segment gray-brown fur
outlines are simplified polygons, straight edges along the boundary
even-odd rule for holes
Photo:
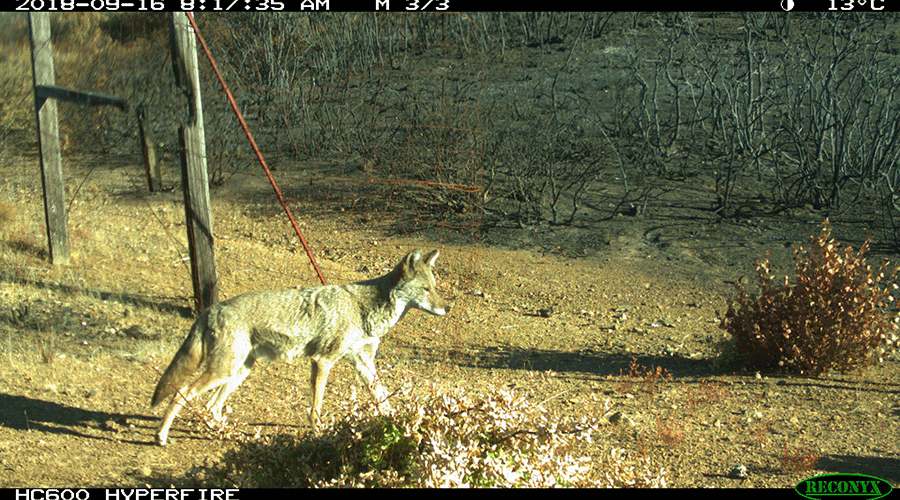
[[[165,445],[172,421],[184,403],[209,390],[215,389],[208,406],[218,421],[225,400],[246,377],[257,359],[287,361],[299,355],[308,357],[312,360],[310,379],[312,401],[309,416],[311,424],[317,425],[328,374],[336,361],[346,357],[353,365],[362,381],[379,404],[386,404],[386,395],[377,377],[374,361],[380,338],[412,307],[437,315],[444,315],[450,308],[437,292],[432,270],[438,251],[423,255],[421,249],[411,252],[389,273],[378,278],[346,285],[252,292],[217,303],[200,314],[182,345],[159,381],[151,401],[153,407],[172,396],[157,432],[157,444]],[[198,377],[190,384],[190,377],[201,369]]]

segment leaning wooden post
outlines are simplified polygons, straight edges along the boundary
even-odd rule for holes
[[[39,94],[38,87],[55,84],[55,77],[50,36],[51,31],[49,14],[44,12],[29,14],[33,76],[38,133],[38,140],[44,199],[46,224],[50,259],[53,264],[67,264],[71,261],[67,230],[64,183],[62,171],[57,111],[57,105],[54,99],[49,99]]]
[[[210,212],[209,186],[206,165],[205,142],[200,95],[199,74],[195,35],[184,12],[176,12],[171,14],[172,58],[177,84],[188,99],[188,116],[180,128],[182,175],[193,287],[198,310],[203,310],[218,301],[217,280],[213,244],[212,218]]]

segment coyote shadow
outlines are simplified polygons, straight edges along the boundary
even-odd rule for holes
[[[113,436],[101,437],[88,430],[92,429],[115,431],[117,426],[138,420],[155,420],[148,416],[133,414],[122,414],[88,410],[33,398],[0,393],[0,425],[14,430],[34,431],[96,439],[105,439],[119,442],[124,441]],[[134,443],[146,444],[135,440]]]
[[[817,467],[829,472],[843,473],[866,474],[872,475],[888,481],[896,487],[900,484],[900,459],[891,457],[865,456],[839,455],[827,455],[818,460]]]
[[[414,357],[429,361],[449,362],[462,366],[475,368],[512,369],[535,371],[551,371],[575,377],[593,378],[628,374],[634,364],[647,368],[662,368],[674,376],[707,376],[719,374],[708,360],[674,356],[660,356],[587,350],[568,352],[540,349],[526,349],[497,346],[451,350],[438,352],[432,350],[409,347],[413,352]]]

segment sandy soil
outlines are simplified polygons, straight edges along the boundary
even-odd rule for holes
[[[396,218],[335,203],[308,202],[299,196],[291,204],[329,282],[340,283],[380,275],[411,248],[440,248],[437,273],[442,294],[453,303],[452,313],[442,319],[414,311],[385,338],[377,362],[387,389],[400,381],[423,380],[474,391],[496,384],[528,392],[558,415],[620,411],[632,419],[635,427],[610,424],[591,454],[617,447],[650,458],[666,471],[670,487],[793,487],[799,480],[821,472],[870,473],[900,486],[900,400],[897,356],[862,374],[833,374],[817,379],[725,371],[717,362],[717,345],[724,337],[716,323],[733,295],[732,283],[753,272],[753,260],[772,250],[776,269],[790,270],[790,246],[815,233],[824,214],[810,211],[718,221],[657,211],[576,228],[512,228],[486,223],[481,232],[453,232],[425,224],[397,225]],[[128,163],[95,172],[86,158],[67,166],[72,188],[69,218],[73,252],[71,266],[51,266],[46,257],[40,189],[33,158],[3,165],[0,273],[0,487],[158,486],[203,484],[204,471],[235,445],[231,440],[204,430],[190,414],[175,422],[167,448],[152,444],[159,413],[148,408],[151,390],[192,322],[183,212],[177,191],[151,194],[139,186],[138,166]],[[316,285],[316,278],[278,206],[259,178],[236,178],[212,192],[221,297],[256,289]],[[247,435],[301,432],[306,429],[308,367],[303,359],[295,364],[261,364],[229,401],[231,431]],[[349,366],[340,365],[333,374],[324,406],[327,413],[358,384]],[[849,220],[835,221],[835,235],[857,245],[868,228]],[[791,471],[785,457],[821,455],[812,470]],[[726,477],[738,463],[748,468],[746,480]]]

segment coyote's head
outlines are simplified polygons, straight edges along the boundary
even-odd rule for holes
[[[424,255],[422,250],[416,249],[405,256],[395,270],[398,276],[398,281],[395,287],[395,296],[398,301],[398,308],[404,303],[406,310],[410,307],[422,310],[435,315],[445,315],[449,310],[449,305],[437,292],[435,279],[432,272],[433,265],[440,252],[436,250]]]

